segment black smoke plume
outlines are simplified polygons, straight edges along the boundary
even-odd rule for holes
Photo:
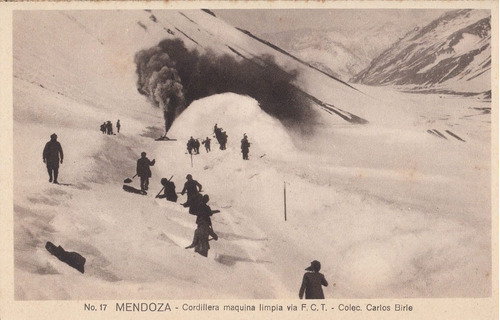
[[[180,39],[172,40],[168,39],[160,42],[157,46],[138,52],[135,57],[138,77],[137,86],[140,93],[146,96],[156,107],[160,107],[164,110],[165,122],[165,132],[167,132],[175,119],[192,101],[218,93],[231,92],[250,96],[258,101],[261,108],[267,113],[277,118],[285,125],[299,128],[304,132],[311,130],[309,125],[316,117],[306,96],[292,84],[298,75],[298,71],[285,71],[275,63],[274,57],[266,55],[249,59],[245,58],[238,60],[228,55],[218,56],[211,51],[201,54],[195,50],[188,50]]]

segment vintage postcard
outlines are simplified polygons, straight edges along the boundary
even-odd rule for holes
[[[105,2],[72,1],[68,2],[0,2],[2,141],[1,262],[0,319],[134,319],[498,319],[498,1],[335,1],[277,2],[115,1]]]

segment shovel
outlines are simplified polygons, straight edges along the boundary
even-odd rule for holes
[[[134,178],[138,175],[137,174],[133,176],[132,179],[128,178],[127,177],[124,181],[124,183],[131,183],[133,178]]]
[[[166,187],[163,187],[156,196],[155,198],[158,198],[161,193],[165,188]]]

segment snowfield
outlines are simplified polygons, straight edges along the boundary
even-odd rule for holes
[[[133,54],[160,41],[167,31],[151,28],[150,12],[138,11],[114,12],[109,19],[103,12],[15,12],[14,16],[14,243],[15,299],[22,300],[149,299],[297,299],[304,269],[314,260],[322,261],[322,270],[330,285],[324,289],[326,298],[424,298],[487,297],[491,295],[491,128],[490,101],[442,95],[407,94],[384,88],[356,86],[363,94],[351,96],[312,71],[302,71],[299,81],[323,99],[342,102],[337,106],[369,120],[367,125],[352,125],[318,108],[319,117],[310,136],[302,136],[262,111],[254,98],[227,92],[194,101],[176,120],[167,135],[177,141],[154,141],[164,133],[162,112],[152,107],[136,90]],[[180,205],[186,198],[180,195],[177,204],[156,198],[162,177],[171,178],[180,193],[188,173],[202,184],[212,209],[222,211],[211,218],[219,240],[213,241],[207,258],[183,248],[191,243],[196,218]],[[136,162],[143,150],[155,161],[147,197],[122,191],[123,179],[134,177]],[[64,162],[60,167],[60,185],[49,184],[42,149],[54,131],[64,150]],[[47,240],[87,258],[83,275],[44,250]],[[200,154],[192,157],[185,150],[189,137],[212,139],[211,153],[200,147]],[[193,23],[175,13],[152,12],[184,30],[194,28]],[[98,131],[103,121],[119,119],[122,125],[120,134],[109,136]],[[220,151],[212,130],[216,123],[228,133],[228,150]],[[249,161],[242,161],[239,144],[245,132],[251,144]],[[247,46],[250,41],[244,33],[231,33],[231,41]],[[196,24],[213,23],[212,15],[196,13]],[[217,30],[217,41],[223,41],[224,29]],[[285,185],[287,216],[284,220],[284,189]],[[147,37],[138,21],[149,27]],[[129,184],[139,189],[139,177]]]

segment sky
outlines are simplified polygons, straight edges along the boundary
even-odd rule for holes
[[[416,26],[425,25],[435,19],[448,10],[436,9],[324,9],[290,9],[286,10],[280,9],[268,9],[264,10],[213,10],[218,17],[235,26],[250,30],[256,34],[277,33],[285,31],[305,29],[332,29],[348,31],[350,30],[367,29],[389,22],[395,23],[405,29],[410,29]]]

